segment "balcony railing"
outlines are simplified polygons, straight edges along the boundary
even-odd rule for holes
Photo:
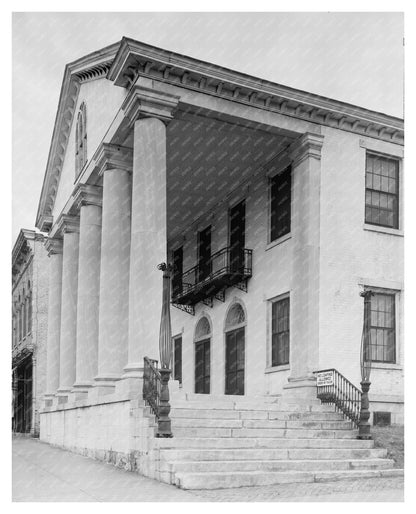
[[[212,298],[222,292],[225,288],[245,282],[252,276],[252,249],[236,249],[229,247],[225,247],[215,253],[202,264],[193,267],[185,272],[180,276],[173,277],[173,284],[172,303],[182,305],[193,305],[208,298]]]

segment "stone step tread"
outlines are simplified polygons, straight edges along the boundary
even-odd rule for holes
[[[353,428],[352,423],[344,420],[328,421],[304,420],[275,420],[225,419],[216,419],[178,418],[172,417],[172,429],[188,427],[191,428],[233,428],[262,429],[285,429],[298,428],[328,430],[348,430]]]
[[[299,471],[277,472],[250,471],[195,473],[177,473],[175,476],[175,482],[178,487],[185,489],[218,489],[248,486],[273,485],[273,484],[303,482],[327,482],[343,480],[354,480],[359,479],[403,476],[403,470],[393,469],[381,469],[377,470],[358,470],[336,471]]]
[[[323,459],[315,460],[309,459],[303,460],[299,459],[287,460],[280,459],[260,460],[226,460],[204,461],[190,461],[160,462],[160,471],[189,472],[250,471],[290,471],[294,470],[303,471],[351,470],[358,469],[381,469],[392,468],[394,465],[394,461],[390,459],[374,458],[376,459]]]
[[[352,438],[356,437],[356,431],[349,429],[330,429],[326,430],[320,429],[292,428],[288,429],[270,428],[206,428],[184,427],[177,427],[172,430],[174,437],[232,437],[236,438],[241,437],[289,437],[316,438],[314,437],[334,439],[335,438]]]
[[[370,449],[374,447],[374,440],[344,439],[301,438],[214,438],[193,437],[183,438],[174,437],[172,438],[158,438],[154,440],[154,446],[161,448],[190,448],[194,447],[209,448],[213,449],[226,447],[241,448],[274,448],[306,448],[310,447],[315,448],[335,448],[357,449],[359,448]]]
[[[306,448],[282,448],[276,449],[270,448],[239,448],[207,449],[204,448],[200,449],[160,449],[160,459],[171,462],[177,460],[209,461],[216,460],[273,460],[277,459],[282,460],[306,460],[361,459],[369,458],[370,459],[379,458],[383,459],[387,457],[387,450],[381,448],[373,449],[358,448],[358,449]]]
[[[193,419],[235,419],[272,420],[286,420],[299,421],[303,420],[320,421],[341,421],[345,420],[344,416],[340,413],[336,412],[303,412],[281,411],[255,410],[242,411],[222,409],[198,409],[176,408],[172,408],[170,414],[172,419],[186,418]]]

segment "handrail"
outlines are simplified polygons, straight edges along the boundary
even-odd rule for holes
[[[144,356],[143,392],[143,397],[145,404],[149,406],[156,417],[159,417],[160,396],[161,382],[161,376],[157,367],[158,365],[158,361]]]
[[[334,404],[337,410],[353,422],[355,426],[358,426],[360,420],[361,406],[361,398],[362,392],[337,370],[333,368],[330,368],[314,372],[317,378],[317,398],[321,400],[321,403]]]

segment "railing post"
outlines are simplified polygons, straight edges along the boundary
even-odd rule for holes
[[[165,263],[161,263],[157,268],[163,272],[162,312],[161,317],[159,341],[160,361],[161,367],[159,371],[161,378],[160,403],[159,405],[158,428],[157,437],[172,437],[171,422],[169,415],[171,407],[169,401],[169,389],[168,384],[171,372],[170,367],[172,351],[171,325],[170,314],[170,275],[171,267]]]
[[[368,393],[370,388],[371,358],[371,297],[374,293],[367,289],[359,294],[364,298],[364,314],[363,331],[361,345],[360,366],[361,364],[361,386],[362,390],[360,416],[358,439],[371,439],[369,417],[370,419],[369,402],[369,398]]]

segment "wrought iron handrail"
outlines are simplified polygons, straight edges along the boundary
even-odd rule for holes
[[[210,270],[205,276],[201,278],[201,266],[198,264],[187,270],[181,276],[181,291],[175,291],[175,295],[187,293],[192,290],[205,283],[209,282],[218,276],[224,273],[240,273],[245,276],[251,276],[252,270],[252,256],[253,250],[245,248],[241,249],[241,257],[237,254],[234,264],[231,254],[232,247],[225,247],[212,254],[204,265],[204,269]]]
[[[149,406],[156,417],[159,417],[160,396],[161,384],[161,376],[158,367],[158,361],[144,356],[143,392],[143,397],[145,404]]]
[[[353,422],[356,427],[360,423],[361,401],[362,392],[336,369],[331,368],[314,372],[317,377],[317,397],[323,403],[334,404],[337,410]]]

